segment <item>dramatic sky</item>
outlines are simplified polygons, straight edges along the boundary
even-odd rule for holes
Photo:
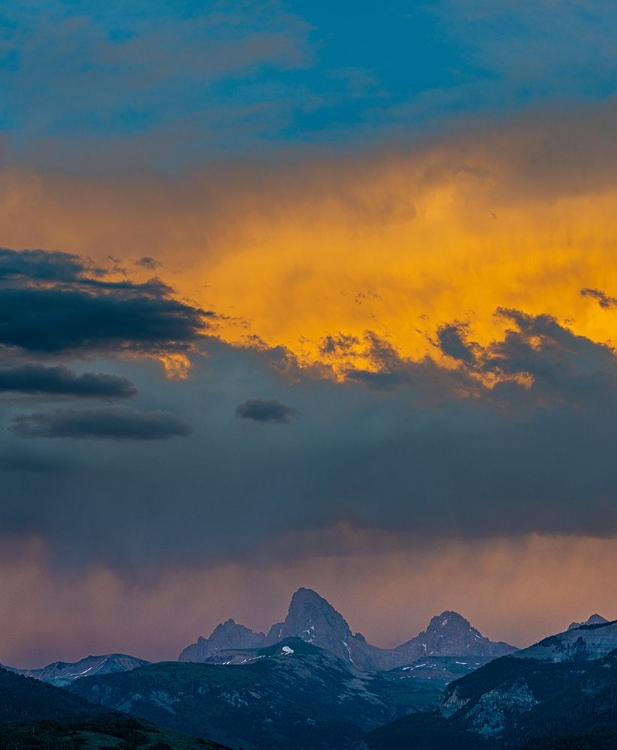
[[[417,634],[434,614],[454,608],[490,637],[524,645],[596,612],[617,619],[617,54],[617,8],[613,0],[228,0],[6,0],[0,7],[0,662],[23,667],[118,650],[151,659],[170,658],[228,616],[260,630],[285,616],[288,599],[297,586],[315,587],[376,645],[393,646]]]

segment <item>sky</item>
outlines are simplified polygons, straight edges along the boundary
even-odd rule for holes
[[[489,637],[523,647],[595,612],[617,619],[617,359],[614,340],[617,321],[617,107],[616,6],[607,0],[392,0],[387,3],[309,0],[181,1],[6,0],[0,10],[0,663],[26,668],[110,651],[168,660],[229,617],[261,631],[283,618],[293,590],[304,585],[320,592],[373,644],[392,647],[416,635],[436,613],[454,608]]]

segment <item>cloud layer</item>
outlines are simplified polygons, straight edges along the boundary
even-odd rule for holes
[[[617,490],[617,476],[611,448],[617,436],[617,362],[612,348],[579,335],[553,317],[503,309],[496,311],[507,327],[503,337],[484,345],[475,341],[473,325],[445,324],[438,342],[444,358],[413,360],[373,331],[356,341],[367,367],[344,370],[342,379],[326,367],[304,366],[288,351],[256,345],[237,348],[210,336],[202,340],[186,381],[168,381],[135,360],[105,363],[117,377],[135,383],[139,393],[135,407],[74,406],[34,411],[28,402],[14,402],[6,412],[4,442],[18,467],[20,446],[32,445],[28,461],[56,467],[55,472],[0,471],[0,488],[6,500],[0,511],[3,539],[34,536],[44,540],[56,565],[75,567],[104,565],[130,575],[144,567],[162,570],[175,565],[201,566],[233,561],[248,565],[275,565],[290,559],[309,559],[316,554],[379,553],[386,533],[388,546],[421,545],[447,539],[535,534],[606,535],[617,533],[617,515],[609,499]],[[250,422],[284,424],[284,429],[255,429]],[[277,394],[278,398],[250,398],[255,393]]]

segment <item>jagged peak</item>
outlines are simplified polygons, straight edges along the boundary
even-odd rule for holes
[[[236,622],[233,618],[230,618],[224,622],[217,625],[210,635],[209,639],[223,634],[238,633],[250,635],[260,635],[259,633],[255,633],[251,628]]]
[[[312,642],[321,638],[341,640],[340,648],[344,648],[342,644],[345,639],[353,636],[348,624],[341,614],[324,598],[312,589],[301,587],[292,595],[286,619],[283,623],[272,627],[267,638],[269,643],[275,642],[284,637],[297,636],[307,641]]]
[[[601,625],[609,623],[609,620],[598,614],[594,612],[587,620],[583,622],[573,622],[569,625],[568,630],[570,630],[585,626],[594,625]]]
[[[219,623],[214,629],[212,634],[217,631],[223,630],[227,630],[232,628],[241,627],[245,627],[237,624],[234,619],[230,618],[222,623]]]

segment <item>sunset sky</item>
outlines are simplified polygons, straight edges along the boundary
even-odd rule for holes
[[[124,652],[148,659],[167,659],[229,617],[260,630],[283,618],[292,592],[301,585],[316,589],[375,645],[394,646],[414,636],[441,610],[456,609],[490,638],[524,646],[595,612],[617,619],[617,165],[617,7],[612,0],[338,0],[106,0],[6,0],[0,14],[0,663],[26,668],[94,653]]]

